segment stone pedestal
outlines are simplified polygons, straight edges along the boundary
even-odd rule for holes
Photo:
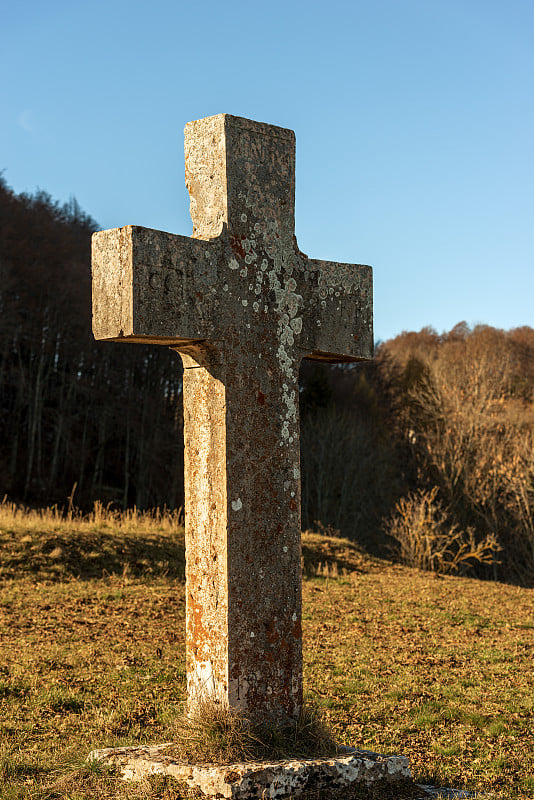
[[[307,790],[337,790],[360,784],[367,787],[378,782],[397,784],[411,784],[411,774],[406,757],[381,755],[368,751],[342,747],[336,756],[330,757],[238,763],[223,766],[189,764],[176,760],[166,752],[172,748],[172,742],[158,746],[111,748],[92,751],[88,759],[116,767],[121,773],[124,780],[139,781],[151,775],[166,775],[186,784],[189,789],[200,790],[206,797],[220,797],[238,800],[253,798],[274,800],[291,796],[295,797]]]

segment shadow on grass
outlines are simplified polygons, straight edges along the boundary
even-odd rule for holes
[[[141,577],[166,577],[178,580],[185,579],[185,548],[183,527],[142,528],[125,530],[104,522],[94,526],[84,523],[60,521],[56,530],[29,526],[0,530],[0,579],[26,577],[41,580],[97,579],[110,575]],[[379,566],[379,560],[363,553],[356,544],[346,539],[307,531],[302,536],[302,562],[304,577],[336,577],[354,573],[365,573]]]
[[[346,539],[305,532],[303,536],[302,547],[302,558],[303,576],[308,577],[335,577],[347,575],[353,573],[367,573],[374,569],[379,568],[381,561],[363,553],[358,545]]]
[[[13,578],[25,575],[42,580],[57,580],[73,578],[89,579],[112,575],[129,575],[137,577],[168,577],[182,581],[185,576],[185,552],[183,532],[174,534],[164,533],[83,532],[75,531],[71,533],[57,533],[26,536],[10,543],[10,547],[3,547],[0,541],[0,578]]]

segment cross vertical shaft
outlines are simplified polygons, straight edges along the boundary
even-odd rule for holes
[[[243,709],[253,720],[296,718],[302,702],[301,583],[299,447],[297,438],[286,448],[280,448],[281,428],[288,409],[268,387],[274,379],[265,356],[260,360],[242,348],[199,348],[180,351],[184,362],[184,408],[187,580],[187,662],[189,706],[193,708],[204,699],[213,698],[227,706]]]

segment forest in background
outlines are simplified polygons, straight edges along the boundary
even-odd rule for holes
[[[303,527],[339,531],[372,552],[392,554],[404,562],[441,572],[466,572],[533,585],[534,581],[534,329],[525,326],[511,331],[461,324],[441,336],[431,329],[401,335],[378,346],[375,361],[363,365],[332,367],[303,361],[300,392]],[[179,507],[183,502],[182,371],[180,358],[168,348],[95,342],[91,330],[90,235],[98,226],[73,200],[62,206],[44,192],[16,195],[0,177],[0,492],[15,501],[35,506],[55,504],[90,509],[95,501],[125,508]]]
[[[98,225],[72,201],[61,207],[45,193],[16,195],[2,182],[0,196],[0,488],[13,499],[34,505],[64,504],[72,494],[75,505],[89,509],[95,500],[142,508],[160,505],[181,506],[183,477],[181,384],[182,372],[180,357],[166,348],[95,342],[91,330],[90,236]]]

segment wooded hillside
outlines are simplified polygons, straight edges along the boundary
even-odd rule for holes
[[[373,363],[333,368],[304,361],[301,371],[302,465],[303,527],[338,530],[370,550],[383,553],[393,546],[402,561],[441,572],[474,570],[483,576],[534,582],[534,329],[526,327],[506,332],[482,325],[471,330],[462,322],[443,336],[430,329],[401,335],[379,346]],[[73,504],[87,510],[97,500],[120,507],[179,507],[183,501],[181,359],[167,348],[94,342],[91,330],[90,236],[97,224],[72,201],[61,207],[45,193],[18,196],[0,179],[0,492],[13,500],[34,505]]]
[[[12,498],[32,504],[64,504],[74,490],[74,504],[87,508],[95,499],[142,507],[163,504],[173,507],[182,503],[181,386],[181,360],[166,348],[130,347],[93,341],[91,330],[90,236],[97,224],[73,202],[61,207],[42,191],[33,196],[16,195],[1,181],[0,186],[0,487]]]

